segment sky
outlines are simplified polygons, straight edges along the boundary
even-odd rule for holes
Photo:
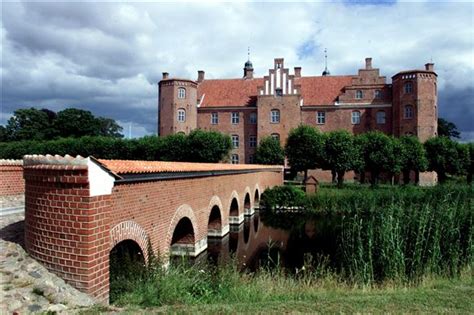
[[[58,111],[70,106],[92,111],[94,115],[113,118],[124,127],[124,134],[128,137],[130,125],[132,138],[157,132],[157,84],[163,72],[169,72],[170,76],[197,79],[197,70],[205,70],[207,78],[237,78],[242,76],[249,46],[256,77],[266,75],[275,57],[284,57],[286,67],[302,66],[302,75],[320,75],[324,68],[324,48],[328,49],[328,67],[332,75],[345,75],[356,74],[359,68],[364,68],[364,57],[373,57],[373,63],[391,84],[391,77],[399,71],[424,68],[425,63],[433,61],[438,76],[439,116],[455,123],[460,130],[464,141],[474,141],[474,4],[470,2],[436,2],[352,1],[286,3],[280,2],[243,2],[239,3],[201,2],[150,3],[146,2],[102,2],[98,4],[90,2],[1,2],[1,110],[0,124],[4,125],[16,109],[34,107]]]

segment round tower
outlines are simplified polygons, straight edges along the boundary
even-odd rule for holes
[[[413,70],[401,72],[392,77],[393,107],[393,134],[396,136],[411,135],[415,135],[423,142],[432,137],[437,136],[437,121],[438,117],[437,110],[437,75],[434,71],[434,63],[427,63],[424,70]]]
[[[183,133],[187,134],[197,127],[197,82],[187,79],[169,78],[169,74],[164,71],[162,80],[158,84],[159,91],[158,108],[159,115],[158,124],[158,132],[159,136],[164,136],[176,133]]]

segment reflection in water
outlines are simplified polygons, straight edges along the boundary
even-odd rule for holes
[[[223,238],[208,238],[208,249],[195,260],[200,261],[206,260],[213,265],[229,262],[234,257],[243,269],[254,270],[260,267],[271,268],[277,266],[284,267],[291,272],[309,261],[316,264],[320,263],[320,260],[329,257],[331,262],[337,260],[335,232],[338,226],[335,221],[327,218],[323,220],[317,216],[306,216],[301,214],[267,214],[261,212],[246,218],[242,225],[230,225],[230,233]]]

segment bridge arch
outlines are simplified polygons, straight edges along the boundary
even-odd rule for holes
[[[169,250],[169,255],[183,255],[196,256],[202,249],[198,246],[200,233],[199,232],[198,222],[192,209],[188,204],[182,204],[176,211],[170,223],[167,235],[165,250]]]
[[[244,191],[244,200],[243,198],[244,214],[247,215],[252,215],[254,211],[253,209],[253,205],[252,198],[251,199],[252,194],[249,187],[247,186]]]
[[[148,259],[148,250],[149,238],[146,232],[139,224],[132,220],[127,220],[129,221],[124,221],[114,226],[110,231],[111,245],[111,249],[115,248],[115,246],[124,241],[130,240],[136,243],[139,247],[146,262]]]
[[[229,208],[228,209],[229,219],[229,223],[232,224],[240,224],[244,219],[244,214],[242,209],[241,204],[240,198],[237,192],[234,190],[232,193],[228,203]]]
[[[254,193],[253,198],[254,208],[258,207],[260,202],[261,192],[261,190],[258,184],[256,184],[254,189]]]

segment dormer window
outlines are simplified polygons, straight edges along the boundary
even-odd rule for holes
[[[363,92],[361,90],[357,90],[356,93],[356,99],[362,99],[363,97]]]
[[[178,89],[178,99],[185,99],[186,97],[186,89],[181,87],[179,88]]]
[[[405,94],[409,94],[413,92],[413,83],[411,82],[406,82],[404,85],[404,92]]]
[[[278,88],[274,91],[276,92],[276,96],[282,96],[283,94],[282,89],[280,88]]]

